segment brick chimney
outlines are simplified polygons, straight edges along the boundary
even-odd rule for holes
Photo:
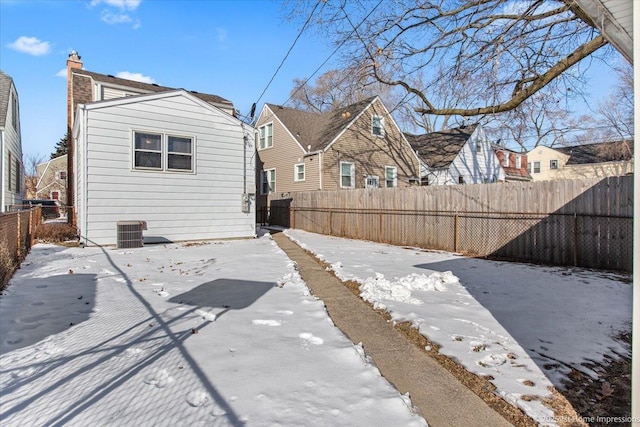
[[[71,51],[66,62],[67,66],[67,113],[68,117],[67,124],[67,128],[71,131],[73,124],[73,116],[74,112],[73,103],[73,96],[72,73],[72,69],[83,69],[83,64],[81,58],[76,51]]]
[[[74,157],[73,124],[74,107],[73,86],[72,69],[82,69],[83,65],[81,58],[76,51],[72,51],[69,55],[67,61],[67,134],[68,138],[67,145],[67,209],[67,219],[69,224],[77,225],[75,204],[74,183],[75,176],[73,166],[75,161]]]

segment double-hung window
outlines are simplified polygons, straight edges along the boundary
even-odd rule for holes
[[[299,163],[301,164],[296,164],[294,167],[294,181],[298,182],[301,181],[305,181],[305,164],[303,163]]]
[[[355,188],[355,167],[354,163],[348,162],[340,162],[340,188]]]
[[[261,194],[265,195],[276,191],[276,170],[274,169],[263,170],[261,176]]]
[[[522,157],[520,155],[516,155],[515,158],[515,165],[516,169],[521,169],[522,165]]]
[[[508,167],[510,166],[510,162],[509,153],[505,151],[504,153],[503,151],[503,165],[504,167]]]
[[[134,169],[164,171],[191,172],[194,170],[194,139],[190,137],[178,136],[157,133],[137,132],[134,132]]]
[[[386,166],[385,169],[385,187],[388,188],[396,187],[397,185],[397,168],[392,166]]]
[[[258,144],[259,149],[263,149],[268,148],[273,146],[273,122],[268,124],[264,125],[259,128],[259,146]]]
[[[533,162],[533,173],[540,173],[541,171],[541,165],[539,161],[537,162]]]
[[[384,136],[384,120],[382,117],[378,116],[373,116],[372,119],[372,134],[376,136],[380,136],[380,137]]]

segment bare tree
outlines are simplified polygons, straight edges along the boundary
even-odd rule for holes
[[[480,116],[511,111],[542,90],[565,93],[569,87],[578,95],[581,90],[584,59],[597,52],[610,53],[611,49],[600,50],[609,43],[597,31],[588,17],[584,16],[571,0],[528,0],[515,2],[508,0],[436,0],[428,1],[404,0],[372,2],[364,0],[327,0],[314,18],[317,30],[324,32],[342,47],[345,61],[369,64],[369,71],[378,81],[402,89],[419,101],[414,110],[419,113],[447,116]],[[463,95],[454,105],[442,100],[439,90],[443,85],[455,85]],[[307,16],[313,2],[300,1],[290,3],[288,9],[290,16]],[[464,86],[464,82],[474,82],[473,86]]]
[[[379,95],[387,101],[392,100],[391,87],[384,85],[377,81],[361,67],[351,66],[344,69],[332,69],[322,74],[312,84],[304,79],[294,79],[294,85],[290,95],[290,102],[293,108],[318,112],[325,112],[352,104],[375,95]]]
[[[37,166],[38,165],[46,161],[46,156],[41,154],[30,154],[25,157],[24,169],[25,167],[25,186],[26,190],[27,198],[35,198],[36,196],[38,179]]]

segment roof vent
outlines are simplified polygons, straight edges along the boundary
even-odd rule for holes
[[[142,231],[147,229],[146,221],[117,221],[117,248],[138,248],[143,246],[143,238]]]

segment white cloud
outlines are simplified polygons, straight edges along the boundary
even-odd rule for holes
[[[60,77],[67,78],[67,68],[62,68],[62,69],[58,71],[55,75],[55,76]]]
[[[7,45],[8,47],[20,52],[21,52],[36,56],[47,55],[50,51],[50,46],[49,42],[39,40],[38,38],[34,37],[21,36],[14,42]]]
[[[134,73],[126,71],[116,73],[116,77],[131,80],[140,82],[145,83],[156,83],[156,81],[152,78],[148,76],[144,76],[143,74],[139,73]]]
[[[141,0],[92,0],[90,4],[91,6],[95,6],[102,3],[114,7],[116,7],[122,10],[130,10],[132,11],[137,9],[141,2]]]
[[[116,24],[128,23],[132,22],[132,18],[126,14],[115,14],[107,10],[103,10],[101,14],[101,20],[106,23],[111,25]]]

